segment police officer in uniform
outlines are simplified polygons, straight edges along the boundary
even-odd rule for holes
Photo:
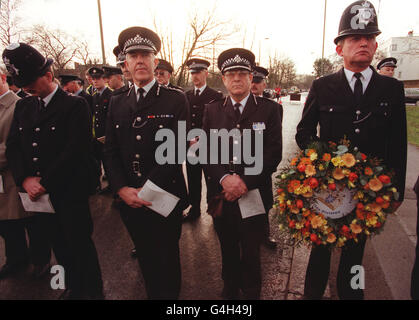
[[[115,91],[120,91],[125,85],[123,79],[123,75],[122,70],[118,67],[104,66],[103,69],[104,71],[104,75],[108,78],[109,78],[109,87],[115,94]]]
[[[7,142],[6,156],[17,186],[23,187],[33,202],[45,193],[49,195],[55,214],[50,216],[53,222],[49,229],[53,242],[54,251],[58,264],[65,268],[66,289],[62,298],[73,299],[98,299],[103,298],[101,274],[95,247],[91,237],[93,227],[88,200],[90,182],[89,178],[88,164],[91,153],[91,115],[86,101],[78,97],[74,97],[67,94],[55,84],[51,70],[52,60],[44,58],[35,48],[23,43],[8,45],[2,54],[3,61],[16,84],[33,96],[17,101],[13,120]]]
[[[253,73],[253,77],[251,91],[254,95],[259,96],[264,96],[264,91],[266,88],[266,77],[268,76],[269,72],[268,70],[264,68],[259,66],[255,66],[254,69]]]
[[[95,156],[99,165],[103,164],[103,149],[105,137],[106,120],[111,96],[112,96],[112,90],[108,88],[105,84],[104,77],[104,73],[103,69],[95,67],[89,68],[89,73],[92,78],[94,89],[95,87],[95,92],[92,97],[93,97],[93,106],[92,110],[93,118],[93,134],[95,138],[94,145],[94,150]],[[101,189],[100,185],[100,181],[98,181],[98,190]],[[107,191],[105,189],[101,191]],[[106,179],[106,176],[103,177]]]
[[[218,58],[218,66],[222,74],[224,84],[229,92],[229,96],[208,104],[204,112],[203,128],[209,138],[211,131],[225,129],[229,130],[238,129],[243,137],[244,130],[250,130],[252,141],[244,141],[236,136],[229,141],[229,151],[233,150],[233,145],[241,144],[241,151],[246,143],[251,143],[251,153],[255,154],[257,135],[262,135],[263,143],[263,153],[258,155],[263,159],[260,173],[256,175],[246,171],[251,166],[240,160],[230,152],[229,159],[229,165],[223,164],[211,164],[205,165],[205,172],[208,176],[208,197],[210,201],[221,194],[224,198],[221,215],[213,217],[214,225],[221,245],[222,263],[222,277],[224,281],[224,289],[221,296],[226,299],[237,299],[241,288],[245,299],[256,299],[260,298],[261,282],[260,247],[265,233],[266,215],[273,205],[272,182],[272,173],[276,171],[282,157],[282,122],[280,108],[271,100],[253,95],[250,91],[252,79],[252,69],[254,65],[255,57],[253,53],[245,49],[235,48],[222,52]],[[260,195],[263,203],[264,214],[243,218],[237,200],[248,193],[248,190]],[[217,149],[221,150],[221,142]]]
[[[337,53],[343,57],[344,67],[336,73],[314,80],[306,101],[301,120],[297,127],[296,142],[302,150],[313,140],[338,142],[345,137],[350,140],[353,147],[365,154],[383,159],[388,167],[394,168],[398,182],[396,186],[400,194],[400,202],[403,198],[405,185],[407,146],[406,137],[406,117],[403,84],[395,79],[380,75],[370,66],[377,47],[376,37],[379,33],[376,11],[369,1],[356,1],[346,8],[340,21],[338,36],[334,39]],[[321,299],[328,281],[331,251],[322,245],[312,248],[306,275],[304,295],[306,299]],[[338,294],[340,299],[363,299],[363,289],[351,289],[351,268],[355,265],[361,265],[365,246],[365,239],[360,238],[358,242],[348,243],[342,250],[337,279]],[[320,136],[316,135],[318,123],[320,127]]]
[[[132,79],[131,73],[130,73],[125,65],[126,55],[120,50],[119,45],[114,48],[113,52],[117,59],[116,65],[117,63],[117,65],[121,70],[126,81],[125,88],[126,89],[129,90],[133,84]],[[124,89],[121,89],[121,91],[124,90]]]
[[[126,225],[133,237],[138,259],[145,282],[148,299],[177,299],[180,291],[181,275],[179,252],[179,240],[181,233],[182,212],[187,204],[187,193],[181,164],[157,164],[156,159],[156,151],[160,144],[154,137],[160,129],[170,129],[177,136],[179,121],[186,121],[188,105],[185,95],[177,90],[158,84],[154,77],[154,71],[158,61],[156,56],[161,46],[160,38],[151,30],[141,27],[131,27],[121,32],[118,42],[126,57],[125,63],[133,77],[134,84],[128,92],[112,97],[107,122],[105,153],[105,161],[107,172],[112,189],[123,201],[120,210],[126,216],[128,221]],[[181,200],[166,218],[149,208],[150,203],[138,197],[138,192],[148,180]]]
[[[156,68],[155,73],[156,80],[157,80],[159,84],[169,86],[167,87],[171,88],[183,91],[184,90],[180,87],[173,85],[170,81],[170,79],[174,70],[172,65],[167,61],[163,59],[159,59],[159,62]]]
[[[93,80],[90,74],[92,68],[89,69],[85,71],[85,77],[88,83],[88,87],[86,89],[86,93],[87,93],[92,96],[95,92],[95,89],[93,85]]]
[[[206,80],[208,76],[208,68],[210,64],[208,61],[200,59],[191,59],[185,63],[189,69],[194,87],[193,89],[186,92],[190,108],[189,111],[190,129],[202,128],[202,119],[205,105],[213,100],[222,98],[224,94],[207,86]],[[189,201],[192,206],[188,213],[184,218],[184,221],[192,221],[199,218],[201,213],[200,207],[202,187],[201,185],[202,179],[202,166],[199,164],[193,165],[188,162],[186,163],[189,195]]]
[[[79,77],[75,75],[68,74],[66,75],[60,75],[59,77],[62,89],[66,92],[72,95],[79,96],[83,97],[88,103],[90,111],[92,107],[92,97],[83,90],[82,81]]]
[[[378,73],[385,76],[394,77],[394,69],[397,68],[397,59],[392,57],[387,57],[389,58],[382,59],[377,65]]]

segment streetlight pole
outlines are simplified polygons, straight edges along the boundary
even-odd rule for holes
[[[322,59],[324,59],[324,52],[325,36],[326,20],[327,4],[327,0],[325,0],[324,13],[324,21],[323,32],[323,36],[322,53]]]
[[[106,64],[106,58],[104,44],[103,27],[102,22],[102,18],[101,9],[100,0],[97,0],[98,8],[99,20],[100,30],[101,40],[102,54],[102,58],[103,64]]]

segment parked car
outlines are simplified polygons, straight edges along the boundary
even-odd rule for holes
[[[415,104],[419,106],[419,88],[405,88],[405,103],[411,103]]]

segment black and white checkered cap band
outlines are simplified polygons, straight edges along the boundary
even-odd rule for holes
[[[267,77],[262,73],[260,73],[256,71],[254,71],[253,74],[254,77],[259,78],[265,79]]]
[[[150,51],[157,52],[157,50],[155,44],[150,40],[146,38],[144,38],[137,34],[135,37],[128,39],[125,43],[123,52],[126,53],[133,51],[138,50]]]
[[[232,69],[239,69],[237,68],[244,69],[250,71],[252,71],[252,67],[250,61],[237,55],[233,58],[227,59],[221,66],[221,72],[225,72]]]

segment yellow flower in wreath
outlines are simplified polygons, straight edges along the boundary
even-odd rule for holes
[[[305,171],[305,173],[307,177],[314,176],[316,174],[316,170],[314,166],[312,165],[307,165]]]
[[[358,234],[362,232],[362,227],[355,222],[355,223],[353,222],[350,226],[351,230],[354,234]]]
[[[333,159],[331,160],[333,164],[335,167],[339,167],[343,164],[342,159],[339,155],[338,157],[331,158]]]
[[[316,229],[322,226],[323,226],[324,222],[324,220],[320,215],[316,215],[311,221],[311,224],[314,229]]]
[[[383,186],[382,182],[378,179],[376,178],[374,178],[370,180],[368,184],[369,184],[369,188],[373,191],[376,192],[381,190]]]

